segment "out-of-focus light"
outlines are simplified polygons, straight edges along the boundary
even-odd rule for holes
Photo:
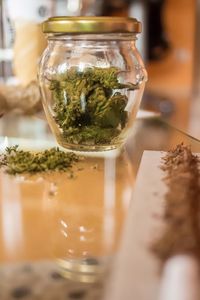
[[[66,228],[68,227],[66,223],[62,220],[60,222],[63,227]]]
[[[68,234],[63,230],[61,230],[62,235],[66,238],[68,237]]]
[[[67,9],[70,13],[74,13],[78,11],[80,8],[80,0],[68,0]]]

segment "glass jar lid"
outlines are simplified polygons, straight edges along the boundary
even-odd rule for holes
[[[51,17],[43,23],[43,33],[61,33],[82,34],[87,33],[85,34],[104,33],[141,33],[141,23],[134,18],[118,17]]]

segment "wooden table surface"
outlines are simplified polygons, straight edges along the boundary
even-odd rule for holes
[[[47,260],[53,262],[59,257],[70,259],[93,257],[94,258],[111,257],[117,252],[124,221],[129,211],[129,203],[143,152],[147,150],[168,150],[183,142],[190,145],[194,152],[200,152],[200,142],[169,125],[158,117],[143,117],[136,120],[125,150],[121,152],[87,157],[74,167],[74,178],[70,178],[67,173],[32,177],[28,176],[11,177],[1,172],[0,177],[0,266],[7,264],[10,271],[16,263],[21,264],[25,261],[34,264]],[[23,148],[36,150],[54,146],[55,142],[50,133],[45,121],[38,118],[6,116],[0,120],[0,150],[7,145],[19,144]],[[27,298],[29,299],[42,299],[46,293],[45,287],[41,293],[41,298]],[[13,286],[11,278],[6,284],[6,288]],[[99,299],[102,289],[94,297],[89,299]],[[87,284],[84,289],[90,289]],[[64,298],[59,296],[58,300]]]

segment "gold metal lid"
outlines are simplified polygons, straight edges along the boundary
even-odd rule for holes
[[[141,23],[137,21],[138,20],[134,18],[118,17],[51,17],[43,23],[43,33],[57,33],[78,34],[111,33],[141,33]]]

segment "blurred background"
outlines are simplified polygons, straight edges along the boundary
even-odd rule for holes
[[[37,67],[40,56],[46,44],[40,25],[42,21],[51,16],[60,15],[76,16],[82,15],[126,16],[135,17],[143,23],[143,31],[138,39],[137,44],[145,62],[149,78],[142,104],[142,109],[158,112],[174,126],[191,134],[200,139],[199,119],[200,115],[200,102],[199,98],[200,88],[200,23],[200,7],[199,1],[193,0],[76,0],[0,0],[0,83],[0,115],[10,108],[16,108],[21,102],[21,111],[32,113],[41,109],[37,84]],[[16,84],[18,88],[16,97]]]

